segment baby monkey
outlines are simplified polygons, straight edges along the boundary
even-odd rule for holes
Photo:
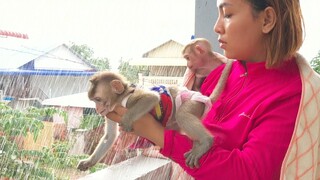
[[[232,65],[232,61],[228,60],[221,75],[216,87],[209,97],[203,95],[199,92],[187,90],[188,89],[175,86],[160,86],[154,87],[149,90],[131,87],[125,79],[120,74],[104,71],[93,76],[90,81],[91,85],[88,94],[89,98],[97,103],[101,103],[105,108],[100,114],[106,114],[112,111],[116,105],[121,105],[127,108],[127,112],[123,116],[120,124],[124,131],[132,131],[132,127],[133,123],[147,113],[151,113],[157,121],[165,127],[172,129],[177,129],[189,136],[193,141],[193,147],[189,152],[185,153],[186,163],[190,168],[199,167],[199,160],[211,147],[213,143],[213,137],[202,124],[200,120],[210,109],[212,103],[216,101],[224,87]],[[108,149],[100,148],[104,146],[100,144],[107,140],[107,131],[105,134],[96,149],[89,159],[80,161],[77,169],[84,170],[93,165],[97,162],[90,162],[94,159],[102,158]],[[95,98],[98,91],[100,92],[99,98]]]

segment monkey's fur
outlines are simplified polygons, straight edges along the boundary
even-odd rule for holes
[[[169,120],[168,123],[174,123],[171,121],[176,121],[178,128],[193,140],[193,147],[189,152],[185,153],[186,165],[192,168],[195,167],[199,167],[199,160],[203,154],[207,152],[211,148],[214,139],[202,124],[199,118],[203,115],[205,106],[204,103],[192,100],[186,100],[177,110],[175,107],[175,103],[173,102],[173,111]],[[109,72],[105,72],[104,76],[109,78],[106,84],[105,93],[108,93],[110,101],[109,105],[114,107],[117,104],[121,104],[124,98],[131,94],[126,103],[127,111],[123,116],[120,124],[125,131],[131,131],[133,122],[137,120],[152,109],[160,100],[159,96],[150,90],[150,91],[142,89],[130,87],[120,75]],[[88,158],[80,161],[77,168],[84,171],[97,163],[107,152],[110,148],[116,137],[116,123],[109,120],[107,122],[108,128],[92,155]],[[209,97],[213,104],[223,90],[232,65],[232,61],[228,60],[226,65],[215,88]],[[169,86],[168,88],[174,102],[175,98],[179,92],[179,88],[175,86]],[[91,88],[93,88],[98,84],[92,84]]]

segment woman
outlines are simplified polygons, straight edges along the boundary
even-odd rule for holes
[[[224,50],[225,56],[231,59],[235,59],[223,93],[203,121],[204,126],[210,131],[215,138],[214,144],[210,151],[201,158],[199,168],[188,168],[185,164],[184,153],[190,150],[192,142],[189,138],[175,131],[165,129],[154,121],[152,117],[148,114],[134,124],[134,132],[138,135],[148,139],[160,147],[163,155],[170,158],[177,163],[196,179],[304,179],[319,179],[320,174],[318,168],[319,157],[320,97],[320,82],[319,78],[304,59],[297,52],[303,41],[303,32],[302,17],[299,0],[218,0],[217,4],[219,11],[219,16],[214,28],[215,32],[219,34],[220,47]],[[201,87],[201,92],[206,95],[210,95],[224,66],[221,66],[212,71],[208,76]],[[121,115],[125,113],[126,109],[122,107],[117,107],[114,112],[108,114],[107,117],[115,121],[120,121]],[[97,105],[97,112],[103,112],[103,107]]]

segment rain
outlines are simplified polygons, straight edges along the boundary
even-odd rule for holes
[[[106,69],[118,72],[127,76],[128,80],[141,87],[147,87],[157,84],[169,84],[180,85],[187,65],[181,56],[182,47],[195,33],[195,2],[191,0],[166,0],[160,1],[142,0],[132,5],[127,0],[115,1],[108,1],[97,3],[90,1],[72,1],[68,3],[61,1],[48,1],[47,4],[34,1],[29,3],[12,0],[5,5],[1,5],[0,12],[11,12],[7,14],[0,14],[3,18],[0,29],[0,179],[71,179],[80,179],[84,180],[97,179],[115,179],[119,180],[138,179],[182,179],[193,179],[176,164],[161,155],[156,147],[146,143],[146,147],[135,147],[139,143],[138,139],[130,143],[130,147],[121,148],[121,143],[114,145],[112,150],[108,151],[100,161],[86,171],[77,170],[78,161],[88,158],[94,151],[105,131],[111,126],[95,110],[95,104],[89,100],[87,95],[90,77],[97,72]],[[128,133],[120,137],[124,141],[132,141],[132,137]],[[208,32],[212,33],[212,22],[208,28]],[[306,19],[307,28],[310,20]],[[39,12],[35,15],[29,11]],[[131,20],[128,16],[135,18]]]
[[[2,60],[1,65],[0,75],[1,100],[0,107],[0,158],[1,162],[0,169],[0,176],[5,178],[22,179],[93,179],[109,177],[119,179],[153,179],[169,177],[173,166],[170,160],[161,156],[152,146],[148,150],[134,147],[137,142],[132,142],[131,147],[121,148],[116,146],[97,163],[86,171],[81,171],[76,168],[80,160],[87,158],[92,154],[104,133],[108,129],[108,125],[102,117],[95,112],[95,104],[89,100],[87,93],[90,77],[99,70],[96,63],[102,61],[85,59],[77,53],[78,48],[83,46],[61,44],[46,46],[30,43],[25,39],[17,40],[7,34],[0,47]],[[182,62],[180,66],[165,66],[158,68],[136,64],[127,66],[128,62],[122,62],[118,72],[128,73],[132,71],[137,72],[135,79],[140,86],[148,86],[158,83],[176,84],[180,82],[186,67]],[[165,46],[169,49],[176,49],[170,53],[176,54],[170,60],[184,62],[180,54],[183,45],[171,39],[158,47]],[[147,80],[147,72],[152,72],[153,81]],[[149,61],[152,57],[152,51],[142,60]],[[139,77],[146,80],[139,83]],[[125,134],[122,139],[128,139]],[[149,156],[148,152],[155,155]],[[87,50],[91,50],[86,45]]]
[[[51,29],[31,31],[31,26],[35,26],[35,22],[31,22],[27,15],[23,18],[24,6],[30,5],[18,2],[8,2],[7,7],[17,5],[24,22],[0,27],[0,172],[1,179],[167,179],[187,176],[180,168],[177,175],[172,172],[179,167],[161,155],[156,147],[136,147],[138,140],[131,142],[130,147],[121,148],[117,145],[113,146],[100,161],[85,171],[78,170],[77,166],[80,161],[89,157],[94,151],[104,133],[109,127],[104,118],[96,113],[94,103],[88,99],[89,78],[98,71],[108,69],[126,75],[131,82],[142,87],[151,86],[155,84],[180,84],[187,65],[180,55],[183,43],[188,41],[193,34],[192,19],[181,20],[187,13],[194,9],[194,2],[188,1],[188,5],[180,8],[185,10],[174,22],[164,21],[171,14],[155,14],[151,8],[145,12],[153,16],[160,16],[148,20],[150,28],[136,27],[137,32],[117,37],[119,42],[102,44],[100,39],[110,40],[109,36],[97,31],[96,26],[79,32],[58,31],[53,33]],[[70,30],[71,26],[80,28],[72,14],[77,13],[84,7],[61,11],[72,25],[68,24],[63,26]],[[47,6],[57,7],[59,3],[49,1],[48,4],[33,4],[34,9],[44,13],[48,11],[48,20],[54,16]],[[130,23],[121,25],[117,22],[126,16],[119,12],[111,22],[115,23],[113,32],[122,27],[121,32],[125,29],[133,29],[134,25]],[[156,33],[151,27],[160,22],[163,27],[172,26],[179,21],[179,30],[165,28]],[[33,20],[40,22],[45,26],[52,27],[51,23],[39,16]],[[168,1],[161,4],[161,8],[174,10],[172,2]],[[103,17],[97,17],[87,14],[103,26]],[[130,6],[110,2],[111,6],[122,6],[124,11]],[[136,22],[141,23],[146,21],[142,18],[144,14],[142,10]],[[142,2],[135,5],[141,10],[146,9]],[[101,9],[97,4],[89,4],[82,2],[90,7]],[[143,39],[139,38],[141,34],[155,37]],[[93,36],[93,40],[85,41],[83,36]],[[122,135],[121,139],[130,139],[130,135]],[[107,13],[100,12],[95,16],[105,16]],[[174,35],[174,31],[182,31],[178,35]],[[140,40],[140,46],[134,45]],[[56,25],[63,24],[57,21]],[[192,17],[194,13],[189,13]],[[56,17],[61,18],[61,14]]]

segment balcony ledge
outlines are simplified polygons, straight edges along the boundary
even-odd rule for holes
[[[143,155],[138,155],[140,156],[135,157],[114,165],[109,166],[109,167],[88,175],[79,179],[80,180],[103,180],[107,179],[128,180],[140,180],[145,179],[160,180],[169,179],[172,165],[170,160],[157,158],[147,157]]]

